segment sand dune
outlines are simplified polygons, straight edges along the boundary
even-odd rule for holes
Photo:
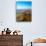
[[[36,43],[46,43],[46,39],[38,38],[36,39],[34,39],[33,42]]]

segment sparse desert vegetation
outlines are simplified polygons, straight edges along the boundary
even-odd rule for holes
[[[16,21],[21,22],[31,22],[32,20],[32,14],[31,10],[26,10],[23,12],[17,12],[16,15]]]

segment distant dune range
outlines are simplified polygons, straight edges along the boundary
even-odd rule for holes
[[[30,10],[16,10],[16,21],[25,21],[23,22],[28,21],[32,21],[32,10],[28,9]]]
[[[46,43],[46,39],[38,38],[36,39],[34,39],[33,42],[36,43]]]

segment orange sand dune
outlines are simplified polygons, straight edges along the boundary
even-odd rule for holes
[[[33,42],[36,43],[46,43],[46,39],[38,38],[36,39],[34,39]]]

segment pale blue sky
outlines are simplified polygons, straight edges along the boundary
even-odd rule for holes
[[[32,9],[32,2],[30,1],[17,1],[16,4],[17,9],[16,7],[17,11],[19,9]]]

